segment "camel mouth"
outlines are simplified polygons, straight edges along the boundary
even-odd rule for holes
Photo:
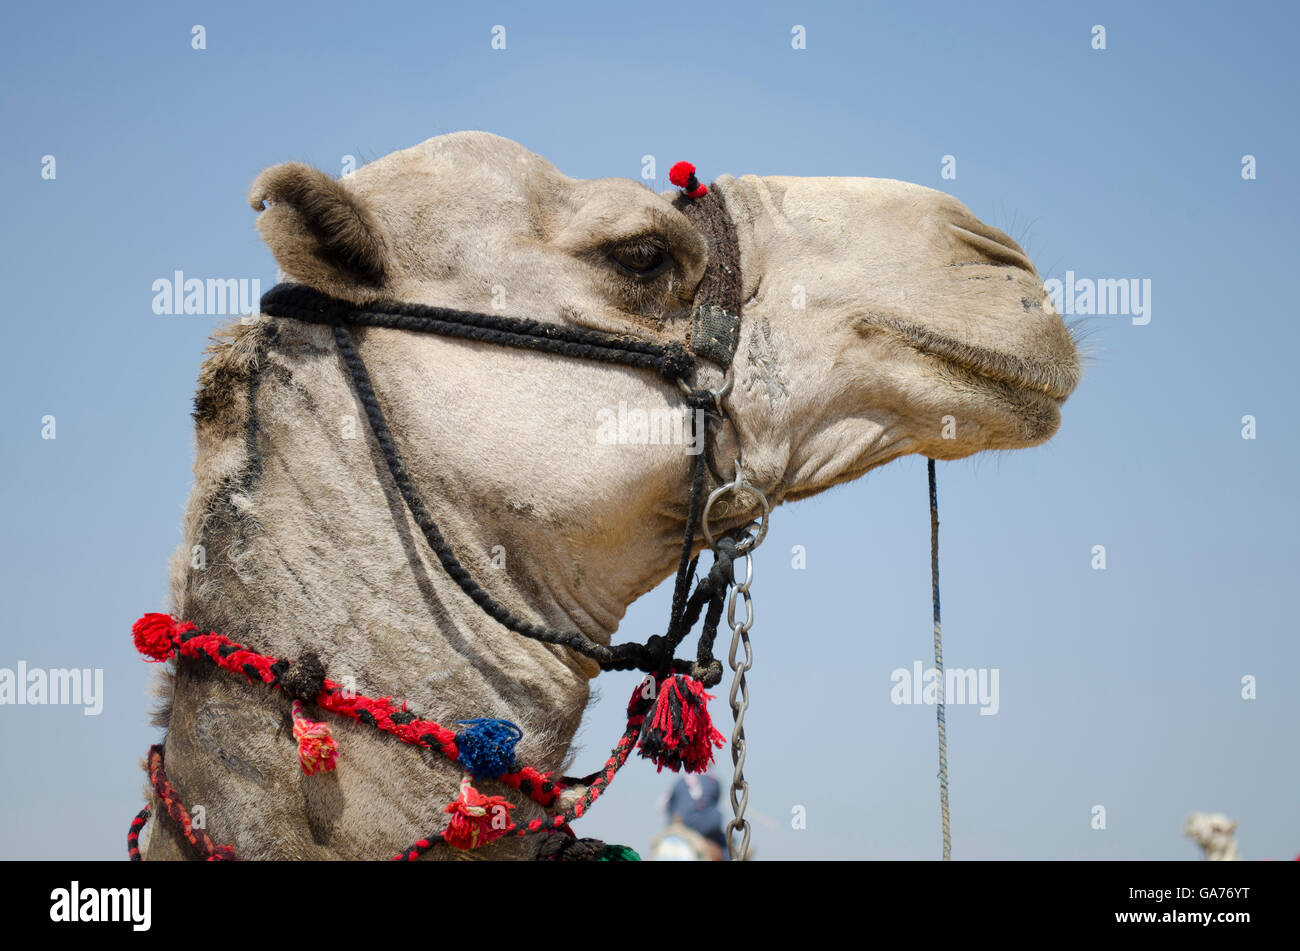
[[[1077,386],[1082,371],[1072,341],[1068,351],[1047,360],[1029,358],[964,342],[911,322],[893,317],[869,317],[859,321],[859,331],[883,331],[901,340],[911,348],[938,359],[971,375],[1016,389],[1044,395],[1058,404],[1063,403]]]

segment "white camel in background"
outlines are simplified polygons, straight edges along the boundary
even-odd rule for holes
[[[1183,826],[1183,835],[1194,839],[1203,851],[1205,859],[1211,861],[1239,861],[1235,833],[1238,824],[1224,815],[1198,812],[1189,815]]]

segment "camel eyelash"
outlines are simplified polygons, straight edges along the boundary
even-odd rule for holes
[[[620,242],[610,247],[606,255],[607,259],[628,275],[642,281],[649,280],[659,276],[676,264],[675,259],[668,252],[665,242],[657,235],[645,235]]]

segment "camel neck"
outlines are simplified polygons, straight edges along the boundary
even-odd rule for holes
[[[328,676],[365,694],[404,700],[412,711],[449,726],[477,716],[511,720],[523,730],[517,760],[544,771],[569,769],[570,746],[588,699],[595,664],[567,650],[525,639],[495,623],[445,574],[407,510],[374,443],[326,327],[263,320],[236,330],[205,365],[196,406],[196,483],[186,518],[185,541],[173,562],[173,614],[265,653],[293,659],[310,650],[320,656]],[[689,467],[679,451],[658,469],[613,466],[605,474],[589,463],[592,420],[528,399],[526,376],[505,374],[498,385],[511,412],[483,413],[487,375],[462,344],[369,328],[357,337],[409,472],[461,563],[495,599],[517,614],[555,626],[573,626],[607,643],[628,603],[671,572],[681,521],[675,502]],[[284,857],[290,839],[303,857],[369,857],[400,847],[440,825],[439,804],[455,797],[460,772],[359,726],[339,725],[340,769],[324,782],[304,784],[288,741],[284,698],[236,679],[182,664],[174,685],[166,755],[170,775],[196,801],[240,802],[267,815],[224,816],[225,836],[250,857]],[[558,359],[530,370],[557,373],[556,392],[589,369]],[[595,378],[585,391],[598,406],[626,393],[591,394],[596,384],[627,386],[626,377]],[[411,373],[411,366],[437,368],[438,380]],[[544,458],[543,444],[566,456]],[[593,493],[602,478],[614,492]]]
[[[556,734],[564,743],[578,724],[596,664],[570,651],[529,641],[488,618],[444,572],[407,509],[378,450],[327,327],[265,319],[235,332],[236,344],[215,352],[198,399],[196,481],[183,546],[174,565],[174,605],[179,616],[285,657],[316,651],[335,680],[352,677],[363,692],[404,697],[415,707],[453,717],[530,715],[564,727]],[[559,393],[591,365],[493,348],[469,350],[461,343],[385,329],[367,329],[357,337],[408,472],[461,563],[494,599],[522,617],[609,643],[628,604],[670,573],[678,553],[685,480],[691,458],[678,446],[611,446],[602,457],[614,491],[596,493],[601,474],[589,457],[600,447],[600,406],[626,404],[628,383],[644,383],[642,374],[598,367],[591,378],[609,394],[588,388],[593,414],[575,412],[568,401],[544,408],[510,368],[510,359],[536,360],[533,375],[552,373]],[[437,367],[437,380],[412,373],[412,367]],[[223,406],[208,392],[220,385]]]
[[[450,721],[478,716],[545,721],[550,742],[533,752],[557,766],[581,717],[593,664],[567,651],[530,642],[499,627],[465,596],[435,560],[393,486],[333,359],[311,346],[319,328],[297,328],[293,338],[268,341],[259,373],[249,381],[242,449],[247,455],[240,480],[225,483],[225,498],[200,498],[203,467],[232,445],[207,446],[200,430],[199,481],[192,504],[202,510],[180,555],[191,554],[177,598],[178,615],[283,657],[317,652],[333,680],[354,682],[361,692],[405,698],[413,708]],[[412,462],[413,475],[425,478],[424,495],[464,564],[496,599],[520,614],[555,624],[576,624],[607,641],[610,616],[565,588],[541,585],[525,567],[534,562],[527,530],[530,508],[503,498],[468,498],[464,479]],[[419,437],[397,417],[393,424],[398,439]]]

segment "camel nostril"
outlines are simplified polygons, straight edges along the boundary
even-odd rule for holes
[[[950,228],[962,245],[977,252],[984,260],[958,264],[979,264],[1016,267],[1037,274],[1036,269],[1026,254],[1013,240],[994,229],[988,228],[986,233],[974,231],[959,225],[951,224]]]

